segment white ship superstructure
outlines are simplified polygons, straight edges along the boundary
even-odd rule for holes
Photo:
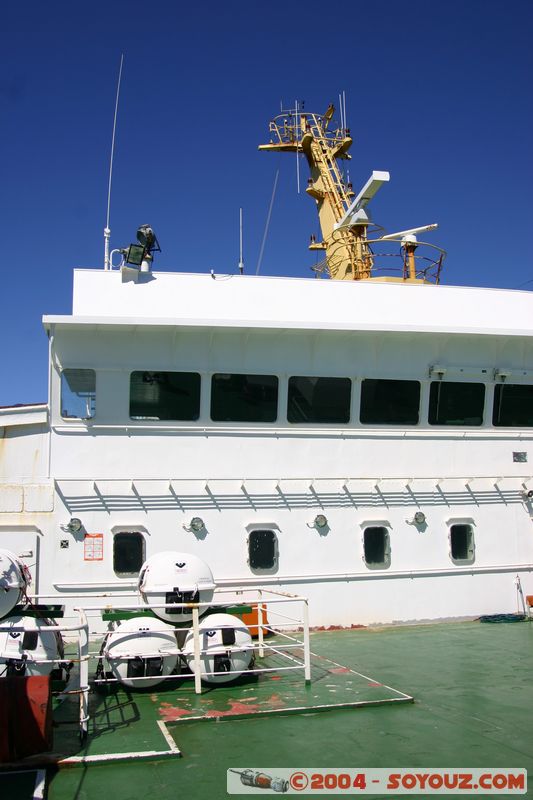
[[[533,549],[531,492],[533,360],[529,322],[533,317],[531,293],[470,288],[151,272],[126,282],[119,271],[75,270],[73,316],[45,316],[44,323],[50,339],[50,406],[0,410],[2,436],[1,545],[26,558],[40,594],[56,593],[63,601],[70,595],[134,591],[141,562],[162,550],[177,550],[197,555],[210,565],[218,586],[268,585],[309,596],[312,624],[359,624],[466,616],[516,609],[516,574],[527,593],[533,593]]]
[[[32,593],[72,605],[99,596],[135,598],[142,563],[164,551],[194,554],[210,566],[217,587],[240,589],[262,586],[309,597],[312,625],[352,625],[458,617],[514,611],[524,594],[533,594],[533,295],[529,292],[433,285],[440,280],[443,252],[424,262],[415,235],[430,226],[372,239],[367,205],[389,174],[376,171],[356,197],[337,166],[352,145],[348,130],[329,130],[332,110],[321,117],[297,112],[271,124],[272,141],[265,149],[306,153],[312,174],[307,191],[317,204],[324,239],[310,246],[326,253],[322,270],[330,280],[186,273],[151,272],[152,255],[159,246],[148,225],[117,270],[106,257],[106,269],[74,270],[73,315],[43,317],[50,343],[49,404],[0,409],[0,546],[21,558],[33,573]],[[400,245],[402,263],[396,278],[378,276],[377,244]]]

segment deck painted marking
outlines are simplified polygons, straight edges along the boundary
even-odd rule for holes
[[[41,769],[36,771],[36,778],[35,785],[33,793],[33,800],[43,800],[44,796],[45,787],[46,779],[46,771]]]
[[[171,751],[175,751],[176,753],[180,752],[176,745],[175,741],[169,732],[166,725],[164,721],[158,720],[157,723]]]

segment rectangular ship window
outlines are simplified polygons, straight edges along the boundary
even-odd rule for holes
[[[69,369],[62,370],[61,377],[61,417],[68,419],[89,419],[95,416],[95,395],[96,377],[94,369]]]
[[[420,390],[420,382],[411,380],[377,379],[363,379],[361,389],[361,400],[360,423],[367,424],[414,425],[418,424],[419,418]]]
[[[450,553],[452,561],[459,564],[468,564],[473,563],[475,551],[474,546],[474,535],[472,526],[468,524],[455,524],[450,526]]]
[[[138,574],[145,559],[145,547],[144,536],[139,532],[119,532],[114,535],[113,544],[113,568],[116,574],[121,577],[127,577]]]
[[[438,381],[432,381],[430,387],[429,415],[428,420],[430,425],[482,426],[485,394],[485,384],[477,383]]]
[[[201,379],[199,373],[185,372],[166,372],[136,371],[131,373],[130,380],[130,418],[138,420],[151,420],[166,421],[171,420],[190,421],[199,419],[200,405],[200,391]]]
[[[273,570],[277,569],[278,555],[277,537],[275,532],[271,530],[259,529],[250,531],[248,539],[248,559],[251,570]]]
[[[389,534],[387,528],[380,526],[372,526],[365,528],[363,537],[364,555],[364,559],[367,567],[375,569],[384,569],[390,567],[390,547]]]
[[[351,382],[350,378],[310,377],[297,376],[289,378],[288,393],[287,420],[291,423],[334,423],[341,424],[348,423],[350,418]]]
[[[505,383],[495,385],[493,416],[493,425],[498,426],[521,427],[533,427],[533,385],[515,384],[509,384]]]
[[[231,422],[274,422],[277,418],[278,392],[278,377],[270,375],[227,374],[219,373],[212,376],[211,391],[211,417],[212,421]]]

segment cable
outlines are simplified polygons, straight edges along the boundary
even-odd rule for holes
[[[279,175],[279,167],[276,172],[267,218],[262,242],[256,268],[256,275],[258,275],[260,270],[261,265],[267,236],[274,202],[276,191]]]

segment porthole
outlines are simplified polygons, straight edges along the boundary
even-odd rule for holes
[[[449,542],[450,540],[450,557],[453,563],[460,565],[472,564],[475,559],[475,550],[474,533],[472,525],[463,523],[461,524],[452,524],[450,527]]]
[[[363,555],[366,566],[370,569],[385,569],[389,567],[391,562],[390,557],[390,539],[388,529],[382,526],[369,526],[364,529],[363,538]]]
[[[129,577],[138,575],[142,565],[145,560],[145,542],[143,534],[137,531],[124,531],[115,533],[113,541],[113,568],[118,577]]]
[[[267,571],[271,572],[276,570],[278,565],[278,542],[276,533],[272,530],[268,529],[254,529],[249,532],[248,541],[248,559],[251,570],[260,572]]]

